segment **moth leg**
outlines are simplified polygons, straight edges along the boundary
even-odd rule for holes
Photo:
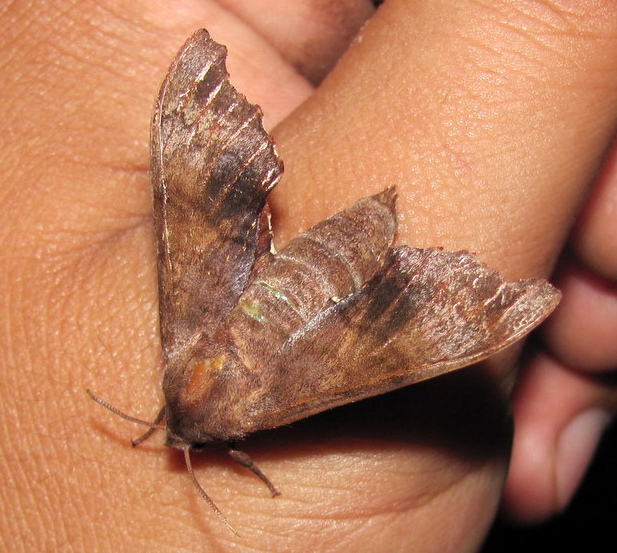
[[[156,417],[152,423],[152,425],[144,434],[137,438],[130,441],[133,447],[137,446],[141,443],[149,438],[155,431],[159,429],[154,425],[159,425],[165,416],[165,405],[159,412]]]
[[[233,442],[228,444],[229,446],[228,454],[240,465],[249,469],[263,481],[270,491],[273,497],[281,494],[263,472],[256,466],[252,460],[246,453],[235,448],[235,444]]]

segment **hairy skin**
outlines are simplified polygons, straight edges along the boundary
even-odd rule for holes
[[[233,540],[252,550],[381,550],[395,543],[403,550],[474,551],[481,543],[499,505],[508,456],[509,424],[505,394],[512,385],[514,354],[491,365],[338,411],[250,440],[242,445],[284,494],[272,500],[260,482],[213,449],[193,460],[201,482],[243,536],[231,535],[194,493],[180,456],[163,450],[156,437],[133,452],[128,441],[140,432],[124,421],[105,418],[83,392],[89,386],[135,416],[153,418],[161,402],[155,251],[150,218],[148,131],[153,97],[176,50],[195,29],[203,26],[229,48],[232,80],[252,101],[261,105],[288,171],[274,194],[275,222],[281,244],[305,228],[360,198],[395,183],[399,192],[400,244],[470,249],[509,277],[548,276],[589,193],[583,217],[576,227],[574,247],[584,271],[563,270],[564,289],[575,291],[547,330],[548,342],[559,357],[539,356],[527,368],[514,405],[519,420],[506,498],[515,517],[538,520],[566,505],[574,477],[561,484],[544,477],[555,472],[560,432],[579,414],[593,408],[611,414],[616,402],[613,388],[583,379],[582,372],[617,367],[617,355],[602,340],[605,355],[597,362],[587,346],[564,349],[565,336],[582,316],[575,300],[591,290],[617,305],[611,287],[590,287],[589,272],[609,284],[616,281],[615,233],[599,199],[615,190],[615,170],[609,163],[589,191],[613,134],[617,101],[617,7],[609,2],[493,4],[388,0],[364,28],[360,39],[351,40],[373,10],[363,1],[293,3],[272,0],[271,9],[255,14],[242,1],[133,3],[123,1],[33,4],[16,0],[0,8],[1,92],[0,162],[4,205],[0,281],[3,290],[0,365],[3,417],[1,542],[5,549],[164,550],[229,549]],[[545,436],[534,473],[524,472],[526,437]],[[563,409],[537,413],[555,388],[560,390]],[[596,323],[617,327],[616,319],[606,315]],[[333,69],[315,93],[313,85]],[[524,490],[538,489],[532,502]],[[350,40],[350,49],[333,67]],[[327,38],[330,48],[315,48]]]

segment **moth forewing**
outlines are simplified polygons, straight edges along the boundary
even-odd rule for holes
[[[225,65],[226,49],[212,40],[206,31],[197,31],[186,43],[172,64],[156,101],[151,130],[151,154],[153,197],[153,217],[159,255],[159,306],[163,351],[169,356],[191,347],[200,336],[212,334],[234,305],[245,287],[257,256],[265,250],[263,224],[269,222],[264,216],[265,197],[279,179],[283,168],[270,137],[262,127],[260,108],[251,104],[230,83]]]

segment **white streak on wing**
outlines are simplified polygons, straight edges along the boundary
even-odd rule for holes
[[[205,64],[197,75],[195,79],[195,81],[199,82],[203,81],[206,77],[212,66],[215,60],[207,60],[209,61]]]
[[[206,101],[206,107],[213,103],[214,100],[221,90],[224,82],[220,82],[211,92],[208,97]]]

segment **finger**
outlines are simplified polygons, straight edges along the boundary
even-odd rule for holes
[[[335,2],[317,2],[310,0],[290,2],[283,0],[269,0],[266,10],[263,3],[245,2],[234,0],[220,0],[219,3],[256,31],[276,49],[283,58],[311,83],[318,84],[329,73],[364,23],[373,15],[375,8],[370,0],[339,0]]]
[[[511,517],[520,521],[537,522],[544,520],[565,508],[570,501],[587,469],[603,431],[615,412],[617,392],[606,387],[602,382],[587,378],[582,373],[570,371],[550,357],[541,354],[522,374],[515,397],[515,416],[517,424],[510,470],[504,496],[504,510]]]
[[[593,273],[583,266],[574,264],[574,260],[560,275],[558,284],[563,294],[562,302],[545,327],[543,335],[551,351],[563,364],[571,369],[586,372],[602,372],[617,369],[617,295],[614,283]],[[612,262],[610,254],[606,258],[606,263]]]

